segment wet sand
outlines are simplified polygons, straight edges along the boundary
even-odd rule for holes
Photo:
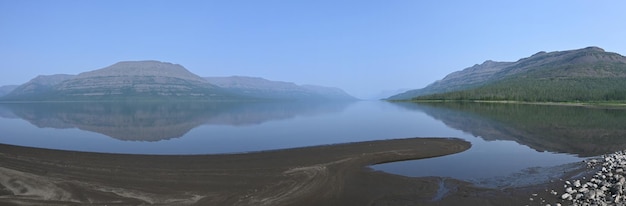
[[[459,180],[430,177],[417,178],[400,176],[373,170],[366,166],[381,163],[434,157],[463,152],[471,147],[469,142],[452,138],[410,138],[309,147],[239,154],[209,155],[133,155],[78,152],[32,148],[0,144],[0,205],[144,205],[148,204],[161,205],[522,205],[529,204],[530,195],[554,187],[549,185],[535,185],[522,188],[494,189],[478,188]]]

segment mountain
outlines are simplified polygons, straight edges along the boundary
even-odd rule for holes
[[[109,98],[117,96],[126,97],[160,97],[212,99],[218,99],[229,98],[217,86],[210,84],[200,77],[190,72],[180,65],[155,61],[136,61],[132,62],[120,62],[108,67],[101,69],[83,73],[72,79],[62,82],[54,88],[66,96],[86,96],[101,97],[105,96]]]
[[[234,93],[241,95],[264,99],[309,99],[332,100],[354,100],[356,99],[340,89],[336,88],[311,85],[299,85],[289,82],[273,81],[257,77],[235,76],[228,77],[205,77],[204,79],[213,84],[226,89]]]
[[[410,99],[419,96],[461,90],[479,86],[490,80],[494,74],[506,67],[507,67],[513,64],[512,62],[497,62],[489,60],[481,64],[477,64],[463,70],[454,72],[446,76],[446,77],[431,84],[422,89],[411,90],[389,97],[389,99],[393,100]]]
[[[588,47],[582,49],[565,51],[547,52],[540,52],[526,58],[521,59],[515,62],[500,62],[488,61],[450,74],[441,80],[435,82],[421,89],[412,90],[387,98],[391,100],[419,99],[424,100],[505,100],[528,101],[603,101],[626,100],[626,84],[622,83],[626,80],[626,57],[616,53],[607,52],[597,47]]]
[[[374,93],[374,94],[367,97],[366,99],[374,100],[378,100],[385,99],[393,95],[403,93],[408,91],[412,89],[406,88],[400,88],[400,89],[382,90],[377,93]]]
[[[124,61],[104,68],[75,75],[62,75],[40,76],[20,86],[2,99],[9,100],[96,100],[161,99],[178,99],[183,98],[211,100],[220,99],[229,99],[234,97],[216,86],[209,83],[202,78],[190,72],[181,65],[156,61]]]
[[[300,85],[308,91],[323,98],[328,99],[349,100],[356,100],[356,98],[348,94],[344,91],[341,89],[333,87],[329,87],[314,85]]]
[[[5,95],[11,92],[16,89],[16,88],[20,86],[18,85],[7,85],[3,86],[0,86],[0,97]]]
[[[14,89],[4,96],[0,95],[0,100],[9,101],[67,101],[98,100],[110,101],[119,100],[253,100],[356,100],[341,89],[326,87],[305,85],[301,86],[287,82],[272,81],[260,78],[236,76],[230,77],[212,77],[202,78],[190,72],[181,65],[156,61],[123,61],[101,69],[86,72],[75,75],[62,74],[52,75],[41,75]]]

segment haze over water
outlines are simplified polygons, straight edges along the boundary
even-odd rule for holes
[[[438,176],[472,180],[528,173],[545,168],[581,161],[583,157],[595,156],[623,149],[626,145],[626,110],[557,106],[497,104],[435,104],[393,103],[372,101],[326,103],[311,102],[185,103],[56,103],[0,104],[0,143],[44,148],[111,153],[156,154],[216,154],[249,152],[373,140],[418,137],[458,137],[472,143],[472,148],[465,152],[442,157],[377,165],[373,169],[409,176]]]

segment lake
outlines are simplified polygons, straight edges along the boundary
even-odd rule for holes
[[[456,137],[471,142],[472,148],[462,153],[434,158],[373,165],[372,169],[412,177],[435,176],[455,178],[489,186],[499,186],[510,183],[512,179],[545,178],[552,168],[559,168],[570,163],[579,162],[585,158],[626,149],[626,110],[567,106],[475,103],[393,103],[378,101],[336,102],[295,102],[236,102],[198,103],[182,102],[160,103],[6,103],[0,104],[0,143],[24,146],[65,150],[135,154],[213,154],[238,153],[362,141],[417,137]],[[539,178],[532,174],[545,174]]]

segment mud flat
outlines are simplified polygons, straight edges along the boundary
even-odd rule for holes
[[[372,170],[368,165],[397,161],[435,157],[461,152],[471,147],[469,142],[453,138],[411,138],[330,145],[240,154],[210,155],[133,155],[78,152],[32,148],[0,144],[0,205],[83,205],[88,204],[105,205],[320,205],[523,205],[528,203],[528,197],[536,190],[542,190],[549,187],[543,185],[520,188],[500,189],[479,188],[458,180],[435,177],[416,178],[400,176]]]

